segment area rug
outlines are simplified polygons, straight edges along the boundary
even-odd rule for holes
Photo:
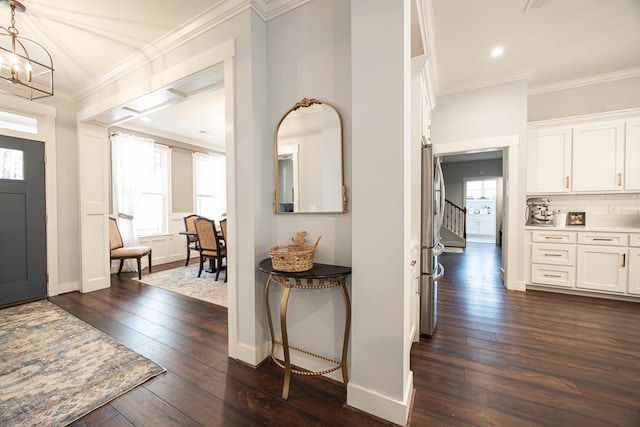
[[[0,426],[64,426],[76,420],[165,371],[162,367],[118,343],[105,334],[48,301],[44,300],[0,310]]]
[[[222,306],[227,307],[227,283],[223,283],[225,272],[221,272],[218,282],[214,280],[215,274],[204,272],[198,277],[199,264],[192,264],[187,266],[145,275],[139,281],[146,284],[164,289]]]

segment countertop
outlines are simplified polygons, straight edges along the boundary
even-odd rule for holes
[[[640,226],[626,226],[604,225],[592,225],[580,226],[574,225],[561,227],[551,226],[539,226],[529,225],[525,226],[525,230],[538,230],[542,231],[547,230],[581,232],[604,232],[627,233],[640,233]]]

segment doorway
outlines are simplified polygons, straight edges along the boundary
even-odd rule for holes
[[[0,236],[0,305],[47,297],[47,268],[45,182],[44,143],[40,142],[0,135]]]
[[[466,221],[466,228],[467,242],[480,243],[496,243],[497,203],[498,180],[494,178],[485,179],[479,178],[473,179],[466,179],[464,189],[465,193]]]
[[[510,135],[499,137],[476,140],[466,140],[437,145],[436,148],[439,155],[446,157],[454,155],[473,155],[486,152],[497,151],[502,151],[503,188],[504,196],[502,206],[495,209],[501,213],[497,217],[502,219],[498,227],[501,236],[502,264],[499,273],[506,288],[512,290],[525,290],[523,284],[517,280],[518,260],[522,258],[521,249],[522,244],[519,231],[520,227],[519,219],[524,212],[519,203],[520,199],[519,182],[519,135]],[[449,198],[450,188],[445,169],[445,180],[447,187],[447,198]]]

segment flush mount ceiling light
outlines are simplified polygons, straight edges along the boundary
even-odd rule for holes
[[[1,4],[11,7],[11,25],[7,27],[0,26],[0,78],[4,80],[9,84],[0,84],[0,91],[5,92],[31,100],[53,96],[53,62],[50,54],[42,45],[32,40],[19,36],[19,32],[15,25],[15,12],[25,12],[26,8],[23,4],[15,0],[0,0]]]
[[[497,46],[491,50],[491,57],[498,57],[502,55],[504,51],[503,47],[499,46]]]

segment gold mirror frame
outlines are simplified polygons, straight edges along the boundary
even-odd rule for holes
[[[342,121],[338,110],[332,105],[314,98],[304,98],[286,112],[277,124],[274,137],[275,171],[274,212],[280,214],[337,213],[347,213],[346,190],[344,184]],[[307,182],[313,178],[325,183],[335,181],[335,185],[328,196],[322,195],[314,198],[312,189],[305,193],[305,186],[298,181]],[[321,121],[322,127],[318,127],[316,132],[310,132],[305,137],[300,130],[305,128],[301,125],[313,123],[314,118]],[[283,124],[288,126],[288,134],[294,129],[296,143],[283,144],[283,140],[295,138],[282,134]],[[330,161],[339,163],[339,171],[337,165],[318,164],[319,158],[326,159],[329,155]],[[308,209],[300,208],[303,200],[308,204]],[[323,116],[307,116],[319,111]],[[281,191],[284,185],[288,186],[287,192]],[[328,207],[323,207],[328,198]],[[285,195],[291,190],[290,198]],[[289,188],[287,181],[292,181]],[[325,126],[329,118],[329,126]],[[333,149],[337,152],[327,152]],[[315,178],[308,176],[315,174]],[[281,175],[288,175],[281,179]],[[306,120],[301,118],[306,116]]]

